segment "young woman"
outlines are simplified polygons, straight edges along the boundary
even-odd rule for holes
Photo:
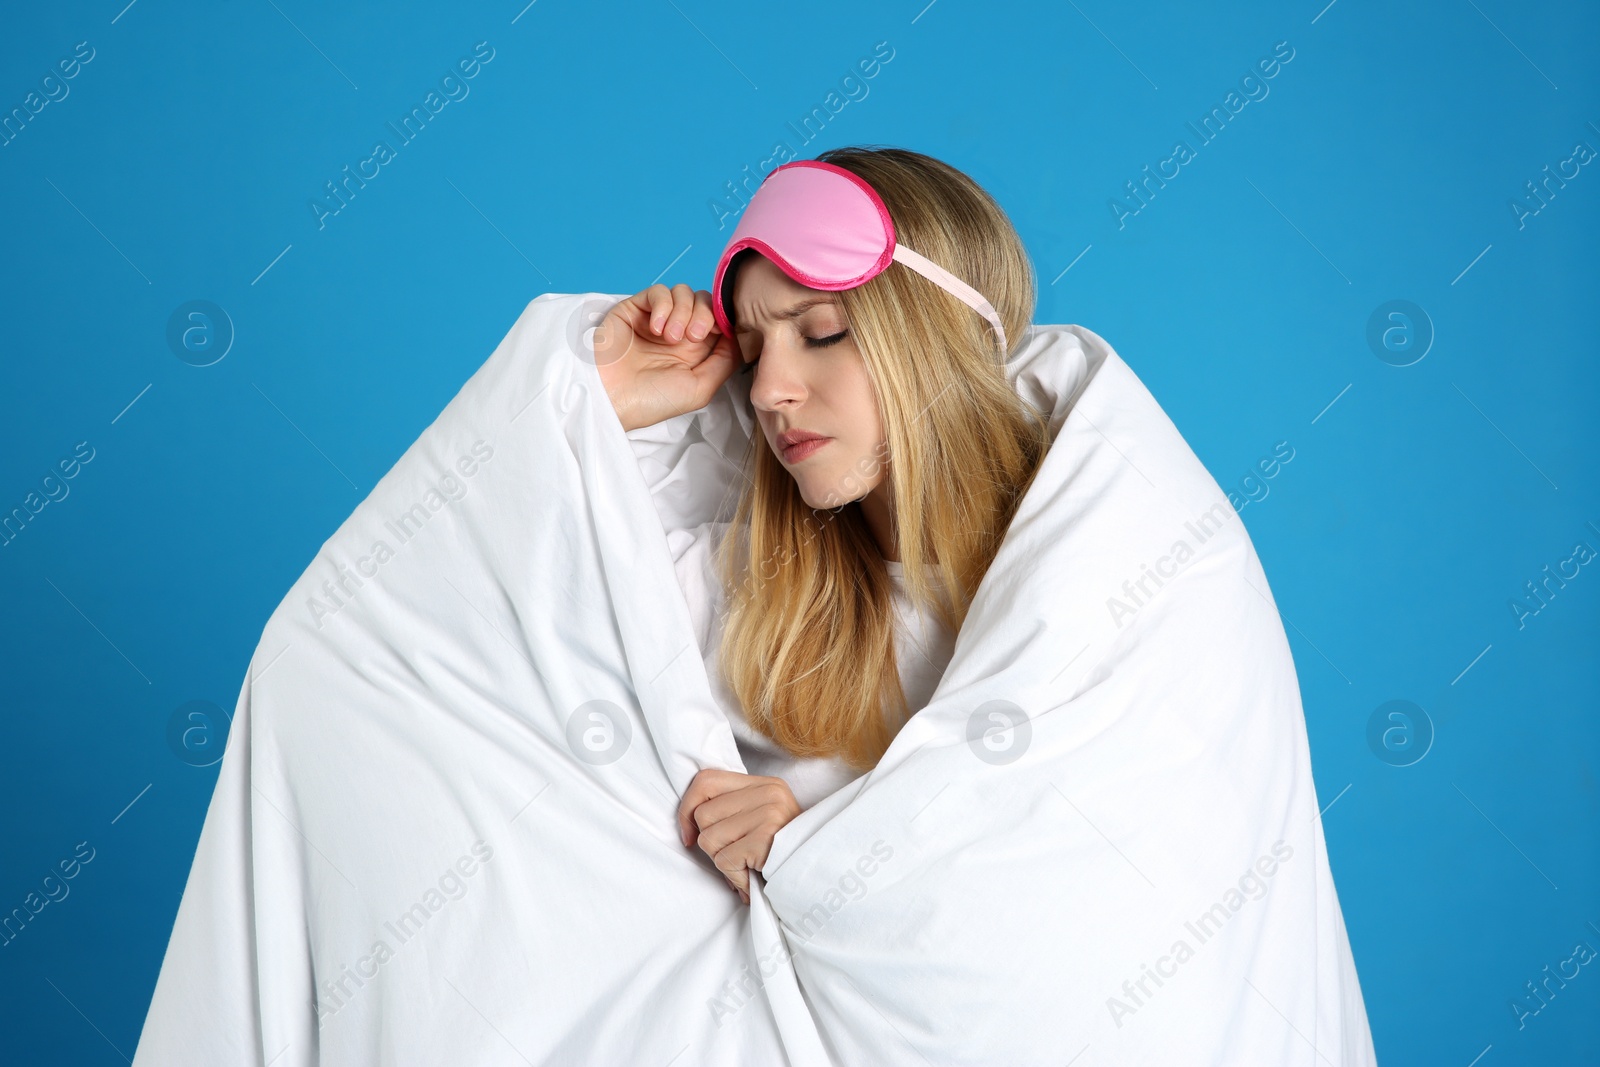
[[[707,560],[715,547],[722,601],[714,605],[710,675],[736,710],[730,714],[747,766],[770,774],[702,770],[681,799],[679,818],[685,846],[700,845],[748,904],[748,869],[762,869],[775,834],[802,810],[874,766],[904,722],[927,703],[949,659],[966,610],[1051,440],[1043,415],[1020,398],[1004,372],[1004,358],[1032,321],[1036,282],[1023,245],[1003,210],[967,175],[929,156],[901,149],[849,147],[775,169],[754,197],[724,253],[712,291],[656,284],[616,305],[596,334],[596,364],[625,431],[704,407],[735,371],[751,374],[749,398],[756,423],[734,520],[698,530]],[[864,246],[866,271],[847,265]]]

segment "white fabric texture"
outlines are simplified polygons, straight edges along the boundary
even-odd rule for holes
[[[704,855],[676,838],[676,802],[700,767],[745,770],[729,717],[713,696],[677,561],[698,526],[727,518],[753,421],[739,374],[703,409],[657,425],[656,449],[623,432],[600,384],[587,332],[624,294],[544,294],[319,552],[268,621],[240,693],[218,779],[133,1064],[137,1067],[334,1064],[1119,1064],[1366,1065],[1376,1061],[1321,827],[1295,670],[1279,615],[1249,538],[1223,494],[1133,372],[1099,336],[1080,326],[1034,326],[1006,366],[1018,391],[1051,413],[1054,442],[979,589],[931,700],[899,732],[876,769],[819,799],[781,830],[745,907]]]

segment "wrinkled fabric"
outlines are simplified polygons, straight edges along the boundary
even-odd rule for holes
[[[676,802],[701,767],[744,770],[728,717],[713,696],[671,544],[686,531],[729,517],[752,427],[747,387],[736,374],[707,407],[663,424],[657,468],[635,453],[600,385],[587,332],[622,295],[549,293],[531,301],[501,344],[322,548],[267,622],[240,692],[223,760],[134,1062],[137,1067],[237,1064],[1065,1064],[1374,1064],[1372,1042],[1324,841],[1293,660],[1261,565],[1237,514],[1146,389],[1104,340],[1081,326],[1034,326],[1006,365],[1017,391],[1050,413],[1054,442],[974,600],[942,679],[873,770],[820,799],[780,831],[746,908],[705,856],[677,839]]]

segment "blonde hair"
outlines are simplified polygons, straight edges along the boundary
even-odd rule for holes
[[[797,757],[839,756],[862,773],[875,765],[910,714],[896,664],[893,584],[857,500],[832,509],[812,509],[759,430],[752,435],[742,494],[717,559],[728,608],[719,657],[723,673],[752,727]],[[867,283],[837,294],[877,396],[892,480],[896,543],[909,597],[956,632],[1050,443],[1046,417],[1020,397],[1005,374],[990,325],[966,304],[896,261]],[[1016,230],[998,204],[967,175],[927,155],[898,148],[853,146],[830,150],[816,157],[859,175],[879,193],[888,209],[899,241],[949,270],[990,299],[1014,350],[1032,321],[1036,289],[1032,266]],[[923,566],[936,562],[943,596],[925,580]]]

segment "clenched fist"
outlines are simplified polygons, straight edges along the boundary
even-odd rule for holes
[[[749,870],[763,868],[776,833],[802,811],[787,783],[783,779],[708,768],[697,773],[685,793],[678,808],[679,831],[686,848],[698,844],[739,893],[744,903],[749,904]]]
[[[708,290],[696,291],[681,283],[670,289],[657,283],[614,306],[594,333],[595,364],[624,430],[633,430],[705,406],[742,360],[735,342],[717,331]]]

